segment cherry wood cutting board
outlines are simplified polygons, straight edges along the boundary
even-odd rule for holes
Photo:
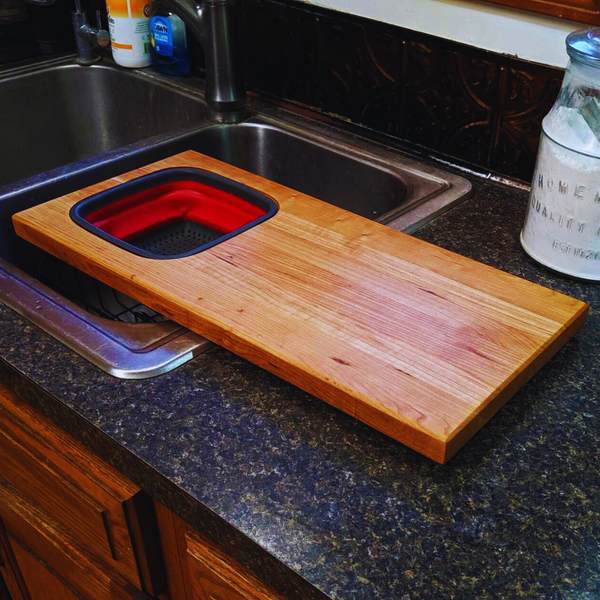
[[[584,323],[588,306],[582,302],[444,250],[236,168],[190,151],[35,207],[13,216],[18,235],[226,348],[272,372],[440,463],[447,461]],[[241,182],[275,199],[280,209],[273,218],[197,255],[171,260],[156,260],[135,255],[87,231],[72,221],[68,212],[75,203],[95,193],[152,172],[171,167],[198,167]]]

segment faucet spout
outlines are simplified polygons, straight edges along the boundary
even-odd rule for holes
[[[215,118],[224,122],[240,122],[245,116],[246,92],[244,82],[242,64],[238,48],[235,22],[236,0],[201,0],[200,4],[194,0],[159,0],[167,10],[176,14],[182,19],[203,49],[206,65],[206,86],[205,99]]]

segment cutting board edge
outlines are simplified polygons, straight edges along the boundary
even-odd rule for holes
[[[515,395],[569,340],[582,328],[586,321],[589,311],[589,305],[580,300],[580,309],[573,317],[569,323],[565,324],[530,361],[523,366],[505,386],[481,405],[481,409],[477,411],[476,416],[464,421],[446,440],[446,450],[442,464],[448,462],[466,443],[480,429]]]

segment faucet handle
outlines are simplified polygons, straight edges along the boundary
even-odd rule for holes
[[[101,14],[100,10],[96,10],[96,25],[97,31],[95,35],[95,40],[100,47],[105,47],[109,45],[110,41],[110,36],[108,32],[102,28]]]

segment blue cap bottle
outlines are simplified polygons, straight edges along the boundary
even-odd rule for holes
[[[179,17],[163,8],[158,0],[152,4],[152,16],[150,20],[150,35],[152,62],[155,68],[160,72],[171,75],[187,75],[190,71],[190,63],[187,42],[185,25]]]

